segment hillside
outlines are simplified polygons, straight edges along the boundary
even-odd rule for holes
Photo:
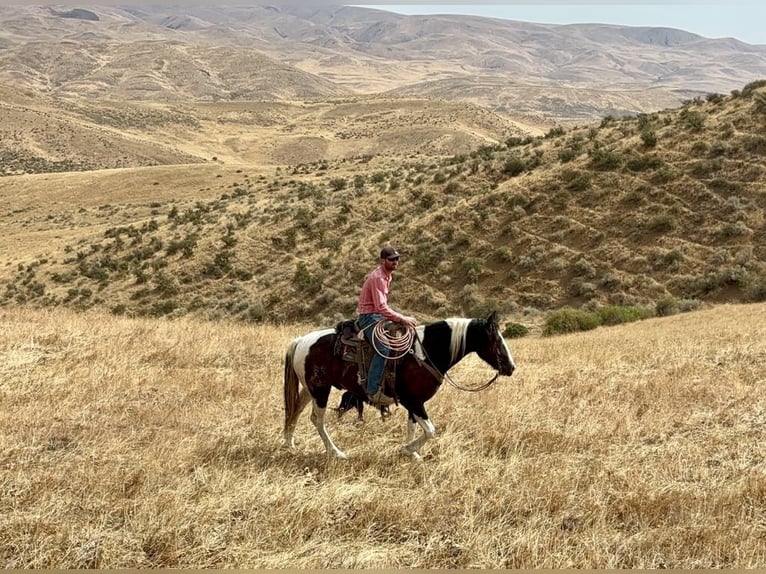
[[[103,5],[77,11],[34,6],[0,6],[0,81],[53,96],[97,98],[114,101],[241,101],[285,99],[324,99],[337,96],[386,95],[435,98],[471,103],[506,114],[515,121],[548,126],[598,120],[605,116],[655,112],[710,93],[725,93],[766,76],[766,46],[749,45],[730,38],[709,39],[677,29],[599,25],[546,25],[467,16],[406,16],[354,6],[289,6],[189,5],[161,5]]]
[[[187,102],[129,102],[75,98],[54,98],[0,84],[0,110],[4,111],[0,124],[0,175],[76,171],[200,163],[215,161],[250,166],[280,166],[370,155],[417,154],[442,156],[449,153],[465,153],[480,145],[498,143],[513,135],[521,135],[531,130],[504,116],[468,103],[424,99],[363,96],[311,101],[289,100],[203,103]]]
[[[683,107],[626,119],[606,118],[597,126],[552,130],[542,137],[508,136],[504,142],[483,144],[456,155],[387,152],[279,166],[207,164],[50,175],[22,175],[3,178],[0,193],[8,210],[0,216],[5,243],[2,302],[6,305],[100,307],[129,315],[230,317],[248,321],[311,321],[327,323],[352,314],[359,286],[382,242],[394,242],[406,256],[396,282],[394,305],[425,318],[455,314],[478,315],[493,307],[515,317],[567,306],[644,305],[666,314],[706,303],[758,301],[766,298],[765,199],[762,189],[766,98],[762,81],[727,94],[689,101]]]

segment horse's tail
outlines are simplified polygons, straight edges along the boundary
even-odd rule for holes
[[[298,342],[297,338],[288,345],[285,356],[284,375],[284,393],[285,415],[285,432],[289,431],[289,425],[294,424],[294,420],[298,413],[299,407],[299,380],[296,372],[294,368],[294,355]]]

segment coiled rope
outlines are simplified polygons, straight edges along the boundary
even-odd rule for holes
[[[375,343],[373,347],[378,354],[390,360],[395,360],[400,358],[407,354],[411,348],[416,335],[416,331],[414,327],[402,325],[403,331],[397,328],[396,333],[389,332],[386,328],[387,320],[382,320],[375,324],[372,334],[372,337]],[[378,344],[382,345],[389,349],[392,354],[387,356],[382,353],[378,350]]]

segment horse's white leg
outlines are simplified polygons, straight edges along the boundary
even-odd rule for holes
[[[330,437],[325,425],[325,418],[326,408],[320,408],[315,401],[314,403],[311,418],[326,448],[328,454],[331,454],[337,458],[341,459],[345,459],[347,458],[344,452],[342,451],[335,445]]]
[[[402,452],[416,459],[421,459],[419,451],[426,442],[435,436],[436,430],[434,425],[430,419],[424,419],[416,415],[413,417],[423,430],[423,435],[416,439],[412,440],[412,436],[414,436],[415,424],[408,419],[408,439],[410,442],[402,447]]]
[[[407,443],[411,443],[414,439],[415,435],[415,431],[417,427],[417,423],[408,416],[407,419],[407,440],[406,438]]]
[[[286,427],[284,435],[285,441],[285,445],[289,448],[294,448],[295,444],[294,435],[298,419],[300,415],[312,398],[308,390],[304,387],[302,387],[299,393],[299,403],[297,408],[291,419]]]

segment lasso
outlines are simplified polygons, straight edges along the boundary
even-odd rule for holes
[[[375,324],[372,336],[374,342],[373,347],[378,354],[390,360],[396,360],[406,355],[409,351],[415,338],[416,332],[414,327],[402,325],[403,331],[398,329],[396,334],[391,333],[386,329],[385,325],[388,321],[382,320]],[[391,350],[392,355],[386,356],[378,350],[378,344],[382,345]]]

